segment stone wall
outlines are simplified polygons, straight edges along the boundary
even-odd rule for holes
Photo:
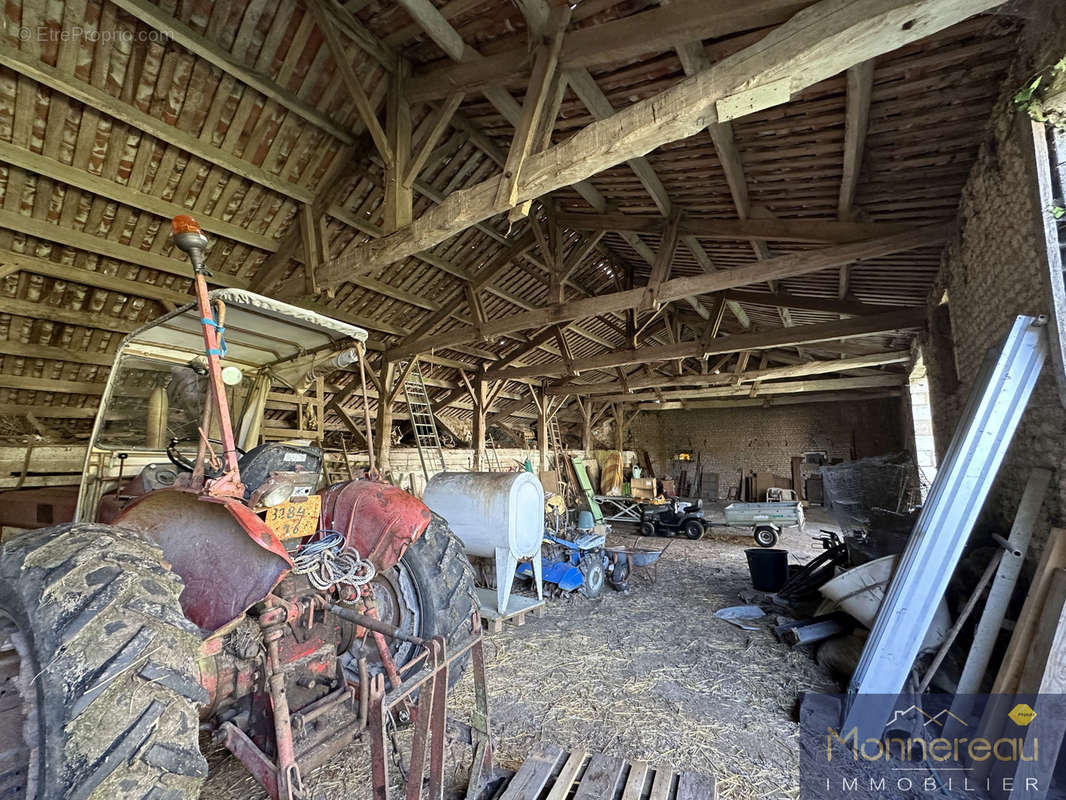
[[[670,469],[670,461],[678,451],[700,452],[703,464],[719,474],[720,497],[727,498],[737,485],[740,471],[770,472],[787,477],[791,475],[791,458],[809,451],[826,451],[828,458],[846,460],[902,451],[905,447],[900,400],[893,397],[857,402],[816,403],[764,408],[749,407],[641,413],[632,424],[629,447],[648,450],[658,471]]]
[[[1012,97],[1036,73],[1066,54],[1066,9],[1062,3],[1034,3],[1020,54],[1003,89],[984,142],[960,201],[957,233],[944,251],[938,284],[930,296],[931,328],[921,343],[929,377],[934,437],[938,456],[942,459],[987,351],[998,343],[1017,315],[1049,314],[1050,303],[1043,255],[1042,210],[1037,194],[1029,118],[1013,109]],[[1002,531],[1008,530],[1032,466],[1058,467],[1034,542],[1038,550],[1052,520],[1061,525],[1066,497],[1066,415],[1056,394],[1053,364],[1049,360],[984,509],[983,525]]]

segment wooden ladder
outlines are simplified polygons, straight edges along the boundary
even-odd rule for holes
[[[424,474],[427,480],[435,473],[446,471],[445,461],[430,401],[419,365],[417,363],[408,371],[403,387],[417,449]]]

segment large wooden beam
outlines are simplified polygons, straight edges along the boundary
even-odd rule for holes
[[[830,244],[856,241],[905,231],[912,227],[900,224],[843,222],[835,220],[789,220],[767,219],[729,220],[686,216],[681,224],[681,235],[705,239],[728,240],[749,239]],[[658,216],[616,213],[600,214],[578,213],[560,213],[557,219],[559,224],[576,230],[628,232],[643,234],[661,235],[665,227],[665,220]]]
[[[638,403],[637,408],[644,411],[657,411],[662,412],[678,410],[693,411],[691,410],[748,407],[768,408],[782,406],[832,402],[860,402],[888,398],[897,398],[901,396],[901,389],[887,389],[878,391],[862,390],[839,390],[820,393],[781,395],[763,397],[710,400],[682,401],[648,402]]]
[[[903,386],[908,381],[904,374],[887,374],[879,376],[790,381],[759,384],[757,392],[753,393],[752,387],[741,385],[722,386],[704,389],[688,389],[673,391],[637,394],[624,393],[599,397],[598,400],[617,403],[645,402],[681,400],[686,401],[699,399],[779,395],[829,391],[845,391],[872,388],[890,388]]]
[[[619,350],[573,361],[573,368],[581,372],[597,369],[610,369],[621,366],[687,358],[703,358],[709,355],[801,345],[813,342],[852,338],[915,328],[924,325],[926,311],[923,307],[868,317],[860,317],[813,325],[805,325],[716,338],[708,342],[688,342],[670,345]],[[486,374],[487,379],[512,379],[542,376],[561,376],[566,374],[567,364],[560,362],[552,362],[523,367],[515,367],[499,370],[489,369]]]
[[[838,245],[807,252],[780,256],[745,267],[666,281],[659,288],[656,299],[663,303],[701,294],[717,292],[772,280],[779,280],[835,267],[858,260],[877,257],[921,247],[943,245],[947,232],[941,224],[916,229],[912,232],[862,242]],[[571,301],[490,321],[479,330],[466,327],[404,345],[395,353],[389,353],[391,358],[472,342],[516,331],[639,307],[645,297],[645,288],[638,288]]]
[[[845,4],[837,0],[821,0],[767,35],[764,39],[653,97],[637,102],[607,119],[593,123],[560,144],[529,157],[518,185],[517,202],[533,199],[572,184],[665,143],[692,136],[712,122],[786,103],[795,93],[866,60],[922,38],[997,4],[996,0],[854,0]],[[347,274],[373,271],[431,246],[508,208],[496,199],[502,177],[498,175],[471,187],[453,193],[415,222],[389,236],[360,246],[323,268],[323,281],[340,281]]]
[[[743,4],[731,0],[679,0],[670,6],[651,10],[600,25],[589,26],[573,32],[564,44],[560,57],[560,66],[567,70],[628,61],[647,54],[669,49],[677,42],[713,38],[781,23],[797,11],[810,4],[811,0],[749,0]],[[438,63],[428,64],[411,83],[411,100],[417,102],[440,98],[455,90],[470,91],[506,85],[528,73],[529,67],[524,49],[510,48],[497,55],[474,62],[445,65]]]
[[[780,292],[762,292],[730,290],[725,293],[728,299],[746,304],[830,313],[859,316],[899,310],[899,307],[883,306],[864,303],[857,301],[839,300],[831,298],[810,297]]]
[[[647,376],[628,378],[625,386],[619,382],[604,382],[589,384],[568,383],[549,387],[546,392],[550,395],[595,395],[625,392],[627,388],[631,390],[654,388],[689,386],[709,386],[751,382],[759,380],[773,380],[849,371],[857,369],[908,362],[911,356],[909,350],[900,350],[842,359],[834,359],[745,371],[739,375],[727,374],[687,375],[675,377]]]

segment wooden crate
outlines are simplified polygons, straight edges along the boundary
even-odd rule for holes
[[[599,754],[590,755],[584,750],[566,751],[555,745],[543,743],[512,777],[496,781],[480,795],[479,800],[606,800],[713,800],[717,797],[714,777],[686,771],[678,772],[668,767],[651,765],[642,761],[629,762],[621,758]]]

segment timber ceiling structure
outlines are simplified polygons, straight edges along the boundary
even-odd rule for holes
[[[252,288],[368,328],[373,370],[388,378],[416,353],[441,420],[469,420],[475,397],[488,406],[490,422],[521,428],[537,415],[530,387],[542,387],[571,421],[617,401],[650,408],[795,402],[898,394],[966,177],[1014,51],[1024,4],[1007,13],[988,0],[587,0],[563,6],[548,0],[164,0],[10,0],[4,6],[0,69],[0,434],[83,434],[97,406],[117,343],[139,325],[191,299],[189,265],[168,240],[170,216],[191,212],[213,238],[208,257],[216,285]],[[356,373],[337,373],[330,425],[339,429],[362,417]],[[293,408],[281,402],[269,413],[281,418]]]

